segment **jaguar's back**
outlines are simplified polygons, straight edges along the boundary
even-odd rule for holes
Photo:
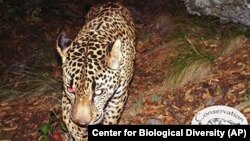
[[[127,93],[129,84],[132,78],[135,54],[135,32],[133,19],[126,8],[116,3],[109,3],[91,8],[86,17],[86,23],[73,42],[62,33],[58,38],[57,45],[57,49],[62,59],[64,89],[62,101],[63,115],[63,119],[68,129],[70,134],[76,141],[85,140],[87,139],[87,125],[96,124],[116,124],[121,115],[128,95]]]

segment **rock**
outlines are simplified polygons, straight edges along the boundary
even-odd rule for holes
[[[161,125],[162,124],[161,120],[160,120],[156,118],[151,118],[146,121],[146,125]]]
[[[225,21],[232,21],[236,23],[240,23],[247,26],[250,26],[250,2],[245,0],[183,0],[187,9],[187,10],[190,14],[203,15],[209,15],[218,17],[222,20]]]

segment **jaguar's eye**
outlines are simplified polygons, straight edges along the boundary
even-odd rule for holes
[[[101,95],[103,93],[103,89],[99,89],[95,91],[95,95]]]

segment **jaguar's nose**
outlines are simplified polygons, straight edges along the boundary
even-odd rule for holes
[[[91,122],[92,118],[92,113],[90,104],[87,102],[86,101],[84,102],[80,100],[81,101],[76,102],[72,108],[72,120],[78,124],[83,125],[87,125]]]
[[[76,123],[82,125],[87,125],[91,122],[92,116],[91,118],[91,113],[86,109],[85,108],[81,109],[78,108],[76,113],[72,112],[73,113],[75,114],[72,114],[72,120]]]

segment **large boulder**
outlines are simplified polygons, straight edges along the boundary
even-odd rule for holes
[[[240,23],[247,26],[250,26],[250,0],[183,0],[187,8],[187,10],[190,14],[205,15],[210,15],[218,17],[222,20],[225,21],[232,21],[236,23]]]

